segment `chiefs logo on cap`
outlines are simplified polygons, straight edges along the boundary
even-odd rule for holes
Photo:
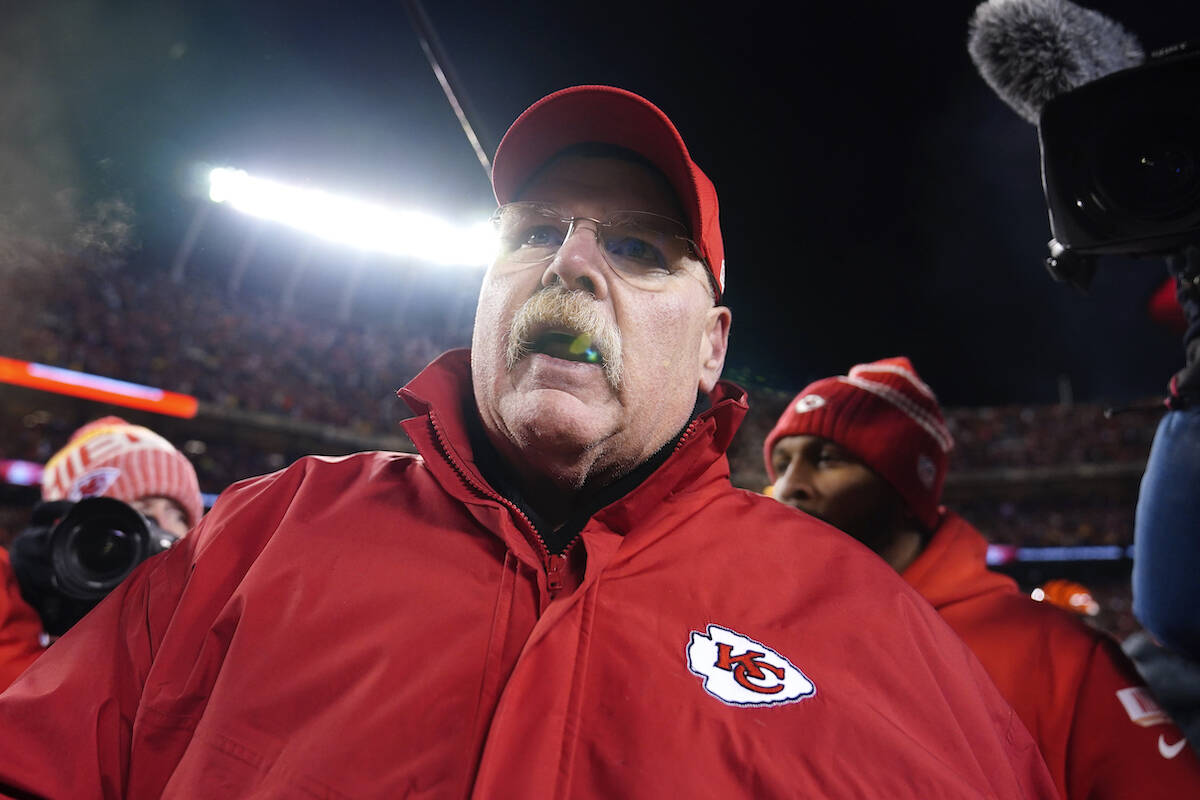
[[[826,401],[822,396],[815,394],[810,394],[802,397],[795,402],[794,407],[795,414],[803,414],[812,411],[825,405]]]
[[[735,631],[709,623],[706,634],[693,630],[686,652],[688,669],[702,679],[705,691],[725,703],[738,706],[779,705],[797,702],[815,694],[815,685],[787,659],[774,650]]]

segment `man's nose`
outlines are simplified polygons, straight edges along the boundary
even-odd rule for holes
[[[605,299],[608,295],[610,272],[603,253],[602,244],[594,223],[589,220],[575,222],[570,233],[546,268],[542,278],[542,284],[548,286],[560,280],[567,289],[587,291],[597,299]]]
[[[800,460],[793,460],[777,479],[772,496],[781,501],[794,505],[810,501],[814,498],[815,494],[812,482],[812,470]]]

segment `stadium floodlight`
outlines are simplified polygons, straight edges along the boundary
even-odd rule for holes
[[[323,190],[290,186],[250,175],[243,170],[221,167],[209,172],[209,197],[214,202],[228,205],[243,213],[280,223],[330,241],[357,248],[446,265],[486,267],[494,257],[497,244],[492,224],[486,220],[469,227],[459,227],[426,213],[393,209],[327,193]]]

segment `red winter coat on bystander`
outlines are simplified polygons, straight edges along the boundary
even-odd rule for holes
[[[1032,600],[1019,591],[1013,579],[986,569],[986,539],[961,517],[947,512],[926,549],[902,574],[935,608],[972,649],[1036,740],[1064,800],[1102,800],[1200,797],[1200,764],[1178,728],[1163,713],[1116,642],[1066,610]]]

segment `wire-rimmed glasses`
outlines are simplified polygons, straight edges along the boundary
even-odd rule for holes
[[[670,285],[670,279],[682,270],[686,270],[689,260],[701,262],[696,244],[689,238],[687,229],[682,223],[662,215],[640,211],[615,211],[605,220],[582,216],[570,216],[548,204],[524,201],[502,205],[492,216],[499,240],[497,267],[508,264],[519,267],[552,260],[581,222],[589,223],[606,262],[622,278],[638,288],[657,292]]]

